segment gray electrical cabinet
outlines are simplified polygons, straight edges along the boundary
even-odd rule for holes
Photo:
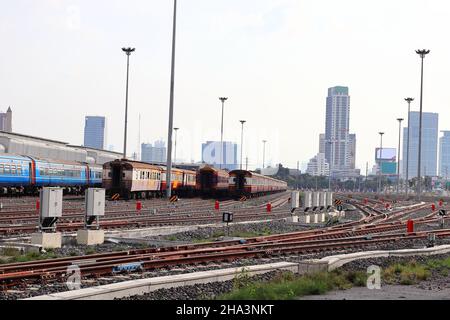
[[[303,192],[302,201],[302,209],[306,210],[312,207],[312,192],[308,191],[304,191],[306,192]]]
[[[89,216],[104,216],[105,214],[105,189],[101,188],[90,188],[86,190],[85,202],[86,210],[86,215]]]
[[[40,192],[40,218],[57,218],[62,216],[62,209],[63,191],[61,188],[49,187],[44,187]]]
[[[300,196],[298,191],[292,191],[291,194],[291,209],[299,208],[300,206]]]
[[[326,203],[327,207],[331,208],[333,205],[333,192],[326,192]]]
[[[326,192],[319,192],[319,205],[321,209],[325,208],[327,205],[327,203]]]
[[[312,197],[312,207],[315,208],[319,207],[320,204],[319,203],[320,198],[319,200],[319,198],[320,192],[313,192]]]

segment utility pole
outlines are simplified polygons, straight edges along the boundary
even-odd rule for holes
[[[166,184],[166,198],[170,199],[172,191],[171,179],[172,167],[172,144],[173,122],[174,103],[175,65],[176,36],[176,27],[177,5],[177,0],[174,0],[173,22],[172,45],[171,70],[170,91],[169,114],[168,140],[167,143],[167,161]]]
[[[410,127],[411,129],[410,120],[410,112],[411,102],[415,100],[414,99],[409,97],[404,99],[408,104],[408,123],[407,138],[406,163],[406,176],[405,174],[406,182],[406,196],[408,195],[409,189],[409,158],[410,140],[410,131],[411,133]]]
[[[129,58],[131,54],[131,53],[135,51],[135,48],[129,48],[131,47],[127,48],[122,48],[122,52],[123,51],[126,53],[127,57],[127,65],[126,86],[126,93],[125,110],[125,114],[124,135],[124,141],[123,158],[126,159],[127,147],[127,132],[128,112],[128,96],[129,76]]]
[[[380,154],[378,176],[379,174],[378,189],[378,194],[380,194],[381,190],[381,186],[382,168],[382,151],[383,149],[382,144],[384,132],[379,132],[380,138]]]
[[[421,157],[422,149],[421,151],[422,143],[422,122],[423,100],[423,69],[424,64],[423,64],[425,56],[430,53],[430,50],[427,50],[424,49],[420,50],[416,50],[416,53],[420,55],[421,61],[421,82],[420,101],[420,105],[419,126],[419,136],[418,157],[418,186],[417,191],[418,201],[422,200],[421,199],[421,192],[422,188],[421,183]]]
[[[398,145],[398,149],[397,168],[397,194],[399,194],[400,184],[400,157],[401,139],[401,122],[405,119],[401,118],[396,119],[399,123],[399,130]]]
[[[223,153],[223,131],[224,113],[224,105],[226,100],[227,102],[228,98],[226,97],[219,97],[219,100],[222,102],[221,107],[222,105],[221,122],[221,137],[220,150],[220,154],[219,167],[221,170],[223,161],[222,157]]]
[[[240,164],[240,170],[242,170],[243,160],[243,137],[244,125],[246,121],[247,120],[240,120],[241,126],[241,150],[240,161],[241,159]]]

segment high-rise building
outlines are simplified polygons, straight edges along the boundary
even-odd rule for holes
[[[356,136],[349,134],[350,106],[350,99],[348,87],[338,86],[328,89],[328,95],[326,99],[326,124],[324,142],[325,154],[326,161],[328,162],[333,176],[335,172],[342,176],[346,176],[345,172],[349,172],[355,168]]]
[[[325,134],[323,133],[319,135],[319,153],[325,153],[325,147],[326,143],[325,138]]]
[[[106,121],[105,117],[99,116],[85,116],[84,140],[84,146],[99,149],[104,149],[105,145],[105,135]]]
[[[208,141],[202,144],[202,162],[212,165],[217,168],[222,167],[222,169],[234,170],[239,168],[238,157],[238,145],[234,143],[225,141],[223,143],[222,156],[222,160],[220,159],[221,153],[220,154],[221,145],[221,141]],[[243,159],[244,163],[242,168],[245,169],[245,159]]]
[[[0,130],[3,131],[11,133],[12,131],[12,111],[10,107],[9,106],[6,113],[0,113]]]
[[[356,161],[356,134],[349,134],[348,153],[349,168],[351,169],[355,169]]]
[[[421,174],[424,176],[437,176],[437,162],[438,140],[438,125],[439,115],[436,113],[423,112],[422,115],[422,135],[421,168]],[[418,154],[419,132],[419,112],[414,111],[410,113],[410,118],[411,128],[410,132],[409,161],[409,169],[408,175],[409,179],[417,177],[418,171]],[[407,157],[407,147],[408,127],[405,127],[403,134],[403,152],[402,171],[403,177],[406,177]]]
[[[329,174],[329,165],[326,161],[325,156],[326,155],[322,153],[318,153],[314,158],[310,159],[309,164],[308,162],[306,173],[313,176],[328,176]]]
[[[450,131],[441,131],[443,132],[443,136],[439,138],[439,176],[442,177],[448,178],[449,177],[450,169]]]
[[[165,163],[167,160],[167,149],[165,145],[165,141],[159,140],[155,142],[153,147],[151,143],[142,143],[141,146],[141,161],[151,163]]]

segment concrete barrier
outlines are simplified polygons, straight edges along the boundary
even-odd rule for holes
[[[256,275],[278,270],[298,272],[298,263],[279,262],[278,263],[214,270],[191,273],[158,277],[145,279],[134,280],[76,290],[45,295],[24,299],[27,300],[107,300],[135,295],[140,295],[154,291],[163,288],[169,288],[204,283],[217,282],[231,280],[244,271],[249,275]]]

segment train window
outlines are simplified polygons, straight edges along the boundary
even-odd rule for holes
[[[0,174],[3,174],[4,170],[4,168],[3,164],[0,164]]]
[[[5,165],[4,170],[5,174],[10,174],[10,166],[9,165]]]
[[[125,173],[123,171],[122,176],[124,179],[125,177]]]
[[[11,174],[16,174],[16,166],[15,165],[11,165]]]

